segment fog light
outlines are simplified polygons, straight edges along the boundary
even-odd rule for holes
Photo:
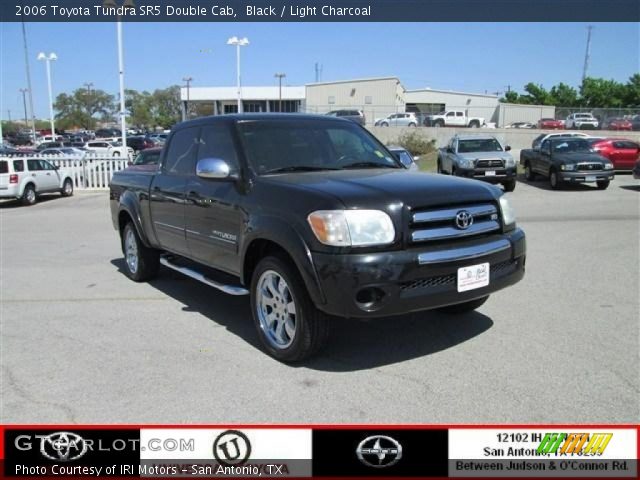
[[[359,308],[366,311],[372,311],[380,308],[381,304],[383,300],[386,295],[382,289],[375,287],[367,287],[357,292],[355,300]]]

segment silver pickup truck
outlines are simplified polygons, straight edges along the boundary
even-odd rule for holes
[[[499,183],[503,185],[505,191],[510,192],[514,190],[516,185],[516,173],[517,169],[515,160],[509,152],[511,148],[507,145],[503,146],[493,135],[454,135],[445,148],[440,148],[438,152],[437,171],[441,173],[477,179],[495,184]]]

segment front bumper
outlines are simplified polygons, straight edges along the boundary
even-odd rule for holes
[[[521,280],[525,272],[526,244],[524,232],[518,228],[506,234],[498,234],[448,245],[425,245],[399,251],[364,254],[337,255],[313,253],[312,257],[326,302],[317,307],[329,314],[343,317],[370,318],[395,315],[424,310],[465,302],[486,296]],[[490,278],[488,286],[462,292],[457,291],[457,272],[459,268],[483,263],[490,263]]]
[[[597,171],[584,172],[586,171],[570,172],[564,171],[560,172],[560,177],[563,182],[572,183],[590,183],[598,181],[609,181],[613,180],[615,175],[613,170],[606,171],[601,170]]]
[[[506,181],[515,180],[517,175],[517,168],[515,167],[501,168],[481,168],[469,169],[457,168],[455,172],[457,176],[458,176],[480,180],[495,184],[502,183]],[[493,175],[487,175],[487,172],[493,172]]]

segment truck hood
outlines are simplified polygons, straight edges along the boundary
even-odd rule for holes
[[[585,162],[601,163],[604,164],[610,161],[604,157],[600,155],[595,153],[577,152],[570,152],[566,153],[553,153],[553,160],[556,161],[567,164],[571,164]]]
[[[501,190],[495,186],[474,180],[429,173],[413,172],[402,169],[368,169],[366,170],[349,170],[314,172],[292,173],[262,177],[270,182],[310,190],[332,196],[342,202],[346,208],[387,208],[392,205],[402,204],[415,208],[448,204],[493,201],[501,195]]]

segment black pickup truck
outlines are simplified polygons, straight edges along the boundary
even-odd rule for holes
[[[327,340],[330,317],[379,317],[437,308],[450,312],[464,312],[481,306],[491,293],[518,282],[525,273],[525,234],[516,225],[513,211],[499,188],[472,180],[408,171],[374,136],[354,122],[323,116],[276,114],[246,114],[202,118],[178,124],[170,134],[157,167],[116,172],[110,187],[111,212],[114,226],[120,233],[127,275],[137,282],[151,279],[162,264],[232,295],[250,294],[252,314],[262,343],[270,354],[281,361],[298,361],[317,351]]]
[[[525,170],[525,178],[529,181],[534,181],[538,175],[547,177],[552,189],[557,190],[570,183],[596,183],[598,189],[606,189],[614,177],[614,166],[610,161],[593,150],[588,140],[583,138],[569,137],[555,137],[544,140],[538,148],[520,150],[520,162]]]

